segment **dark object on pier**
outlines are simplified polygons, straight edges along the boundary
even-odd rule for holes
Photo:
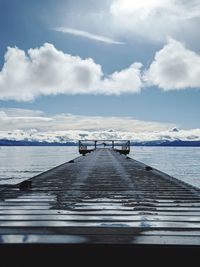
[[[152,170],[154,169],[150,166],[145,166],[145,170],[148,171]]]
[[[23,190],[27,190],[31,189],[32,185],[32,181],[30,180],[26,180],[24,181],[19,184],[19,189],[23,191]]]

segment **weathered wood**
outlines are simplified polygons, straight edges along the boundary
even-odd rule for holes
[[[10,244],[19,243],[57,243],[76,244],[80,243],[99,244],[180,244],[200,245],[200,190],[181,181],[133,159],[107,148],[108,149],[98,149],[82,157],[77,158],[32,178],[20,184],[2,188],[0,195],[0,243]]]

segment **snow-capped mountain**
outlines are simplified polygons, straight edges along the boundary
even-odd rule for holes
[[[173,129],[166,131],[140,132],[142,133],[134,132],[128,132],[116,131],[111,129],[106,131],[72,131],[56,131],[42,132],[35,129],[27,130],[0,131],[0,145],[65,145],[76,144],[78,140],[97,140],[101,139],[114,140],[114,139],[121,140],[130,140],[132,144],[137,145],[187,145],[185,146],[192,145],[199,146],[200,142],[200,129],[186,130],[178,130],[177,128],[173,128]]]

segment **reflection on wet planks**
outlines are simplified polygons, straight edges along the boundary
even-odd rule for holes
[[[0,243],[6,243],[86,243],[137,244],[200,244],[200,190],[152,168],[148,168],[142,163],[129,158],[110,149],[98,149],[82,157],[78,158],[28,180],[29,186],[20,190],[19,186],[10,186],[2,190],[0,196]]]

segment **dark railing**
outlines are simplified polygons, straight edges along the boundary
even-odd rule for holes
[[[130,141],[128,140],[79,140],[79,153],[83,155],[84,155],[93,151],[97,149],[105,148],[109,148],[114,150],[122,154],[124,154],[126,155],[130,153]]]

